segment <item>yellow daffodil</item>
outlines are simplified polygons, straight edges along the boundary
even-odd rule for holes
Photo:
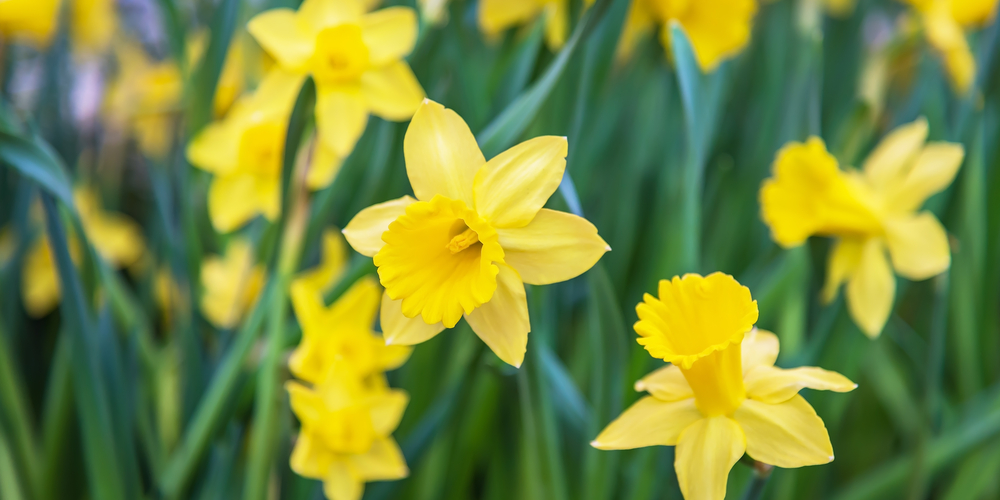
[[[219,328],[232,328],[238,325],[244,314],[256,301],[264,282],[265,274],[263,266],[255,265],[253,251],[249,241],[242,239],[236,239],[229,242],[224,257],[209,257],[202,263],[201,279],[204,290],[201,300],[201,308],[204,315],[212,324]]]
[[[275,68],[261,83],[255,92],[236,103],[224,119],[210,124],[193,139],[187,148],[187,156],[192,165],[214,174],[208,197],[209,214],[214,227],[221,232],[229,232],[241,226],[259,213],[273,221],[280,213],[281,172],[288,119],[298,91],[298,78]]]
[[[749,42],[752,28],[752,22],[757,9],[756,0],[633,0],[626,18],[617,52],[618,60],[629,59],[640,36],[659,26],[662,45],[669,50],[671,33],[670,28],[671,23],[677,23],[683,28],[692,45],[695,56],[702,70],[708,72],[714,70],[722,61],[735,55],[744,49]]]
[[[346,245],[339,231],[329,229],[324,231],[322,238],[322,252],[320,264],[314,268],[299,274],[295,281],[298,283],[302,283],[319,292],[325,292],[335,285],[337,281],[343,273],[347,256]]]
[[[292,470],[302,476],[322,480],[324,493],[330,500],[359,500],[362,496],[365,482],[400,479],[408,476],[408,469],[400,449],[391,435],[398,425],[408,402],[408,395],[403,391],[365,384],[341,363],[334,363],[326,380],[311,389],[297,382],[289,382],[286,386],[289,393],[291,406],[302,427],[291,456],[290,463]]]
[[[108,119],[117,129],[132,131],[142,152],[152,158],[163,158],[173,145],[173,118],[178,110],[182,88],[182,78],[177,66],[171,61],[152,61],[137,42],[123,42],[116,46],[118,74],[109,86],[105,103]]]
[[[785,248],[797,246],[814,234],[838,238],[831,251],[823,296],[826,301],[834,300],[841,284],[846,282],[848,308],[855,322],[870,338],[879,335],[892,309],[895,290],[894,268],[899,275],[912,280],[924,280],[942,272],[950,266],[950,253],[947,234],[937,218],[929,211],[917,212],[925,200],[951,183],[964,157],[962,145],[943,142],[925,143],[928,130],[927,120],[921,119],[896,129],[886,136],[865,161],[861,171],[839,169],[837,161],[826,149],[822,140],[814,137],[803,143],[790,143],[779,152],[773,166],[773,177],[764,182],[760,191],[762,217],[771,229],[774,240]]]
[[[998,0],[901,0],[911,5],[918,14],[922,22],[925,35],[929,43],[942,57],[952,85],[956,92],[964,94],[972,87],[976,73],[976,63],[965,36],[964,30],[977,29],[992,21],[996,16]]]
[[[578,216],[542,208],[562,180],[568,146],[565,137],[544,136],[526,141],[486,161],[466,123],[454,112],[428,99],[416,112],[403,140],[407,174],[417,199],[407,196],[361,210],[343,231],[349,243],[361,254],[374,257],[382,285],[386,288],[381,307],[381,324],[387,343],[410,345],[426,341],[447,327],[452,328],[463,315],[472,328],[503,361],[518,367],[522,362],[530,329],[524,283],[543,285],[568,280],[590,269],[609,248],[592,224]]]
[[[811,367],[784,370],[773,366],[779,351],[778,339],[774,334],[752,328],[758,317],[757,305],[749,291],[729,275],[718,273],[703,277],[694,273],[659,282],[659,299],[648,294],[636,309],[640,320],[633,326],[650,355],[671,362],[635,383],[636,390],[649,392],[602,431],[591,444],[598,449],[629,449],[651,446],[676,446],[675,468],[681,490],[686,500],[722,500],[725,496],[729,471],[745,452],[759,462],[785,468],[828,463],[834,459],[831,442],[822,420],[798,392],[804,388],[842,392],[853,390],[857,385],[840,374]]]
[[[116,32],[118,23],[115,0],[72,0],[71,7],[71,38],[74,50],[86,54],[101,54],[109,47],[113,37]]]
[[[61,0],[0,0],[0,33],[5,38],[21,40],[42,48],[47,47],[51,41],[56,29]]]
[[[140,228],[136,222],[121,214],[106,212],[101,208],[97,193],[86,187],[74,189],[74,201],[88,240],[100,257],[115,267],[125,267],[138,262],[145,252],[145,248]],[[61,295],[57,268],[47,236],[42,235],[34,243],[26,256],[22,280],[22,293],[27,312],[34,317],[40,317],[49,313],[59,304]],[[69,233],[67,240],[72,260],[78,264],[82,256],[81,247],[75,235]]]
[[[566,41],[569,21],[568,0],[481,0],[479,5],[478,20],[481,31],[488,37],[496,37],[503,31],[517,25],[525,24],[542,15],[545,23],[545,38],[547,46],[554,51],[560,49]],[[585,2],[586,5],[592,4],[593,0]]]
[[[307,74],[312,75],[317,87],[316,124],[321,141],[340,159],[349,154],[364,130],[370,113],[388,120],[401,121],[410,118],[424,97],[424,92],[407,63],[402,60],[414,48],[417,32],[416,15],[410,7],[393,7],[365,14],[366,4],[359,0],[305,0],[297,11],[282,8],[267,11],[253,18],[248,24],[248,30],[285,70],[304,78]]]
[[[217,118],[223,117],[244,89],[245,79],[245,59],[241,33],[235,33],[226,54],[213,99],[213,115]],[[209,39],[209,33],[206,29],[194,33],[187,38],[186,52],[190,67],[194,67],[198,65],[207,47]]]

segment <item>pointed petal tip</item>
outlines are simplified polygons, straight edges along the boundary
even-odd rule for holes
[[[595,440],[594,440],[590,442],[590,445],[595,448],[600,449],[600,447],[601,443],[599,441]]]
[[[633,386],[634,390],[638,392],[642,392],[645,391],[645,384],[640,380],[635,382]]]
[[[610,245],[606,245],[605,250],[607,252],[608,252],[612,251],[612,247],[611,249]]]

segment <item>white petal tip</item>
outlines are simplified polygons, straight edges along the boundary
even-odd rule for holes
[[[388,346],[393,345],[391,339],[387,338],[384,338],[385,345]]]
[[[611,245],[606,245],[605,250],[607,252],[609,252],[613,249],[609,246]]]
[[[640,392],[645,391],[645,385],[642,381],[639,381],[635,382],[633,387],[635,391]]]
[[[422,101],[422,104],[428,104],[432,102],[429,98],[425,97]]]
[[[594,440],[590,442],[590,445],[595,448],[600,448],[601,443],[600,443],[596,440]]]

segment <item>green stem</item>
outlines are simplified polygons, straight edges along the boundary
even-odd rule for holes
[[[30,497],[40,497],[40,456],[35,438],[36,434],[31,424],[26,394],[23,383],[17,373],[5,334],[0,329],[0,427],[6,430],[11,450],[16,458],[15,463],[23,475],[23,482],[31,493]]]
[[[754,466],[754,472],[749,483],[748,483],[743,495],[742,500],[758,500],[761,498],[767,483],[771,475],[772,467],[767,465],[756,462]]]
[[[66,456],[64,451],[69,442],[69,434],[73,420],[73,394],[71,364],[71,338],[69,332],[61,331],[58,338],[45,397],[42,426],[44,467],[42,473],[42,490],[40,497],[45,500],[54,500],[58,498],[60,479],[63,472],[61,463]]]
[[[0,427],[0,498],[7,500],[23,500],[27,498],[17,472],[16,459],[10,442],[2,427]]]

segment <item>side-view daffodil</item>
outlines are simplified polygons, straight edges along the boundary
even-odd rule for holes
[[[302,78],[311,74],[317,86],[316,123],[321,141],[340,158],[347,157],[364,130],[370,113],[387,120],[402,121],[410,118],[424,97],[424,92],[408,64],[402,59],[414,49],[417,33],[417,18],[412,8],[391,7],[366,14],[366,3],[359,0],[305,0],[297,11],[283,8],[266,11],[251,19],[247,28],[264,49],[272,55],[284,69]]]
[[[640,37],[659,26],[661,44],[669,51],[671,34],[670,25],[674,23],[680,24],[690,41],[701,70],[708,72],[714,70],[722,61],[739,53],[746,47],[750,40],[753,19],[757,10],[757,1],[751,0],[632,0],[618,45],[617,56],[618,60],[626,60],[630,58]]]
[[[672,363],[635,382],[636,390],[650,393],[628,408],[591,443],[596,448],[610,450],[657,446],[676,446],[675,469],[682,494],[686,500],[721,500],[725,497],[729,470],[746,453],[757,462],[788,468],[828,463],[834,459],[830,438],[821,418],[798,392],[804,388],[848,392],[857,386],[842,375],[812,367],[783,370],[773,366],[780,348],[775,334],[753,328],[759,312],[749,290],[727,274],[717,273],[706,276],[691,274],[659,282],[658,298],[647,294],[636,309],[640,320],[633,326],[641,338],[637,339],[652,356]]]
[[[0,0],[0,34],[6,39],[13,39],[27,42],[41,48],[46,48],[51,41],[57,27],[59,10],[62,4],[62,0]]]
[[[223,257],[214,256],[204,259],[201,269],[201,279],[204,290],[201,300],[201,310],[205,317],[218,328],[232,328],[238,325],[244,314],[255,303],[264,283],[265,273],[263,266],[254,262],[253,248],[248,240],[240,238],[229,241]]]
[[[965,30],[979,29],[996,18],[998,0],[901,0],[911,5],[919,15],[927,41],[942,57],[952,85],[957,93],[964,94],[972,87],[976,73],[976,65],[974,57],[965,36]]]
[[[786,248],[800,245],[812,234],[838,238],[831,251],[823,297],[828,302],[835,298],[841,284],[847,283],[847,302],[852,318],[870,338],[879,335],[891,312],[895,291],[893,270],[909,280],[924,280],[946,271],[950,264],[950,250],[946,231],[930,211],[917,212],[927,198],[950,185],[964,157],[964,148],[959,144],[940,142],[925,143],[928,130],[926,119],[921,119],[896,129],[886,136],[867,158],[861,171],[839,169],[837,161],[826,149],[822,140],[814,136],[805,143],[789,143],[779,152],[773,166],[773,177],[764,181],[760,191],[762,216],[776,242]]]
[[[104,104],[106,117],[112,126],[124,132],[132,132],[142,153],[153,158],[163,158],[173,145],[173,117],[177,113],[183,85],[180,72],[173,60],[154,61],[144,51],[137,41],[121,41],[115,45],[118,73],[108,88]]]
[[[544,16],[546,43],[550,50],[559,50],[565,43],[567,38],[569,19],[569,10],[568,0],[481,0],[479,4],[478,21],[481,30],[487,37],[495,37],[501,32],[514,26],[524,24],[533,20],[540,16]],[[589,6],[594,0],[589,0],[584,3]]]
[[[145,251],[141,229],[135,221],[124,215],[103,210],[97,193],[86,187],[79,187],[74,190],[74,202],[88,240],[100,257],[115,267],[125,267],[134,264],[141,258]],[[26,310],[32,317],[40,317],[49,313],[59,304],[61,295],[58,275],[54,258],[47,236],[43,235],[36,240],[27,254],[22,279],[22,293]],[[82,256],[80,244],[76,236],[71,233],[67,237],[71,258],[77,264]]]
[[[385,293],[382,300],[381,323],[387,343],[411,345],[426,341],[464,316],[477,335],[506,363],[521,366],[530,329],[524,284],[548,284],[568,280],[590,269],[609,248],[589,221],[574,215],[542,208],[562,181],[568,147],[566,137],[543,136],[528,140],[486,161],[466,123],[455,112],[427,99],[414,115],[403,140],[407,174],[417,199],[407,196],[367,208],[356,215],[343,232],[355,251],[374,258]]]
[[[400,449],[391,435],[398,425],[408,402],[407,392],[378,385],[365,384],[342,363],[335,363],[325,381],[310,388],[297,382],[286,383],[292,409],[302,426],[290,459],[291,469],[301,476],[322,480],[324,493],[330,500],[359,500],[362,496],[365,482],[400,479],[406,477],[409,472]]]
[[[208,196],[209,215],[216,230],[226,233],[238,228],[260,213],[272,221],[279,215],[281,206],[280,194],[281,174],[288,119],[295,101],[299,84],[296,76],[274,69],[265,77],[253,94],[240,99],[224,119],[210,124],[193,139],[187,149],[188,160],[195,166],[214,174]]]
[[[381,290],[374,278],[364,278],[357,282],[329,307],[324,306],[320,293],[307,282],[297,280],[291,287],[292,304],[302,329],[302,340],[289,359],[289,368],[296,377],[315,384],[325,379],[327,370],[336,362],[344,362],[357,376],[364,377],[396,368],[403,364],[409,356],[411,348],[399,345],[386,345],[381,336],[373,331],[374,322],[380,307]]]

